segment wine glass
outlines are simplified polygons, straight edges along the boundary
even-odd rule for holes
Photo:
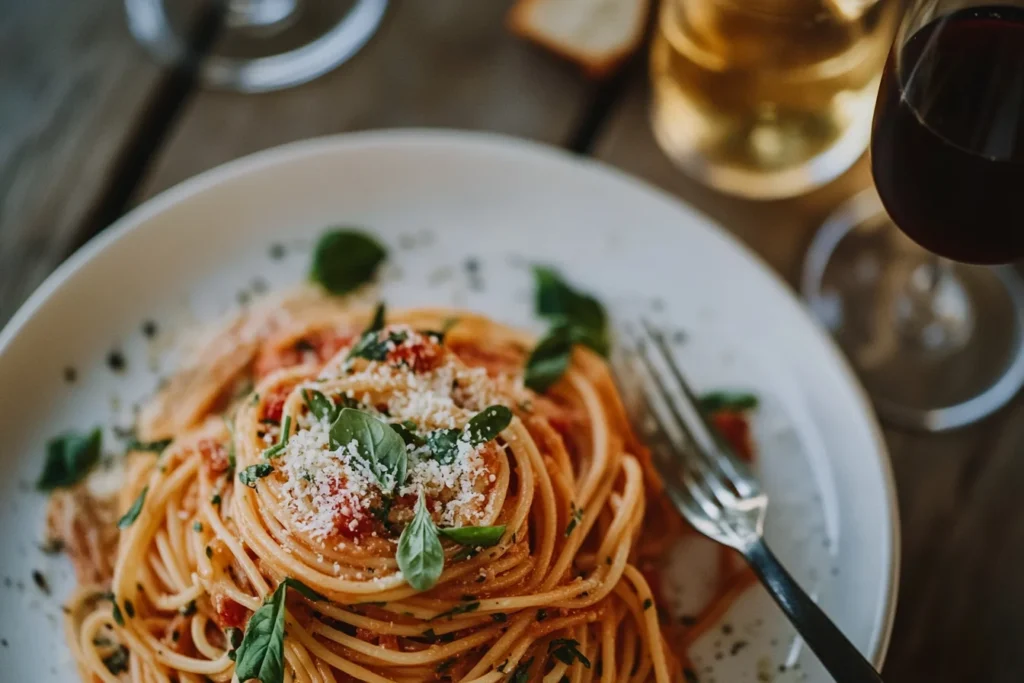
[[[829,327],[859,372],[881,415],[898,424],[933,431],[969,424],[993,412],[1013,397],[1024,382],[1024,284],[1008,263],[1024,258],[1024,200],[1016,194],[1024,185],[1024,0],[994,4],[944,0],[915,0],[902,21],[889,56],[876,104],[871,139],[871,165],[876,188],[855,197],[831,216],[813,240],[804,268],[802,288],[813,312]]]
[[[387,5],[387,0],[204,0],[206,11],[190,12],[195,3],[164,0],[124,0],[130,31],[137,41],[160,63],[173,66],[188,58],[198,35],[211,33],[209,24],[216,23],[216,39],[207,49],[198,69],[198,78],[206,86],[243,92],[265,92],[293,86],[312,80],[345,62],[361,48],[377,30]]]

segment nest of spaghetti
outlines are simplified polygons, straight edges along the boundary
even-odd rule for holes
[[[642,522],[651,509],[644,493],[660,489],[643,449],[633,437],[605,362],[587,349],[577,348],[563,377],[542,396],[523,387],[522,370],[533,343],[531,336],[479,316],[451,310],[417,309],[386,315],[318,299],[274,304],[235,321],[215,336],[142,412],[137,430],[143,440],[172,439],[162,453],[134,453],[118,496],[120,511],[138,508],[109,551],[112,576],[81,589],[69,608],[68,637],[85,680],[228,681],[238,674],[297,681],[681,681],[682,666],[665,645],[651,588],[637,567],[679,530],[676,515],[660,515],[658,539],[642,539]],[[76,562],[91,578],[102,572],[81,556]]]

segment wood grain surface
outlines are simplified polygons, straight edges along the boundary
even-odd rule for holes
[[[125,28],[121,0],[3,0],[0,4],[0,325],[7,319],[43,278],[73,250],[111,180],[111,170],[117,165],[162,72],[142,55]]]
[[[120,0],[0,0],[0,326],[43,278],[80,243],[129,205],[203,170],[248,153],[293,140],[344,131],[402,126],[435,126],[499,131],[587,151],[684,199],[732,232],[792,283],[796,283],[805,247],[823,218],[838,202],[871,182],[864,159],[835,183],[799,199],[748,203],[707,189],[678,172],[655,145],[647,121],[646,71],[639,62],[612,85],[589,83],[572,67],[507,34],[503,24],[510,0],[393,0],[379,32],[352,61],[319,80],[291,90],[261,95],[181,90],[135,46],[125,30]],[[897,683],[1012,682],[1024,681],[1024,580],[1024,525],[1019,488],[1024,479],[1024,401],[980,424],[936,437],[886,430],[899,492],[903,542],[901,591],[895,631],[885,672],[886,680]]]
[[[560,144],[571,134],[586,105],[591,86],[573,67],[512,36],[504,29],[504,18],[511,1],[468,2],[464,0],[392,0],[379,30],[363,50],[335,71],[299,88],[260,95],[201,91],[187,108],[145,183],[144,197],[156,193],[196,173],[245,154],[295,140],[345,131],[409,126],[458,128],[495,131]]]

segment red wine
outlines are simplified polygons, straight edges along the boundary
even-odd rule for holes
[[[964,262],[994,264],[1024,258],[1024,7],[988,6],[960,10],[927,24],[890,53],[875,110],[871,148],[873,178],[887,211],[901,230],[925,248],[943,256]]]

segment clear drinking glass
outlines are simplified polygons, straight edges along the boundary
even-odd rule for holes
[[[995,266],[1024,258],[1024,204],[1019,193],[1024,184],[1024,1],[978,3],[944,0],[918,0],[912,4],[899,29],[887,63],[876,106],[871,143],[872,169],[876,187],[849,201],[828,220],[812,244],[805,267],[803,289],[813,311],[830,328],[853,362],[883,417],[900,424],[935,431],[970,423],[993,412],[1015,395],[1024,382],[1024,286],[1013,267]]]
[[[387,0],[204,0],[208,10],[219,18],[219,29],[216,39],[200,65],[198,77],[205,86],[244,92],[264,92],[294,86],[316,78],[345,62],[361,48],[376,31],[387,6]],[[195,31],[196,13],[190,11],[196,3],[162,0],[125,0],[129,29],[138,42],[158,61],[165,64],[177,64],[189,56],[189,36]]]
[[[868,143],[872,110],[882,67],[897,22],[897,0],[663,0],[651,55],[653,130],[661,148],[684,171],[715,188],[749,198],[775,198],[801,194],[840,175],[862,154]]]

